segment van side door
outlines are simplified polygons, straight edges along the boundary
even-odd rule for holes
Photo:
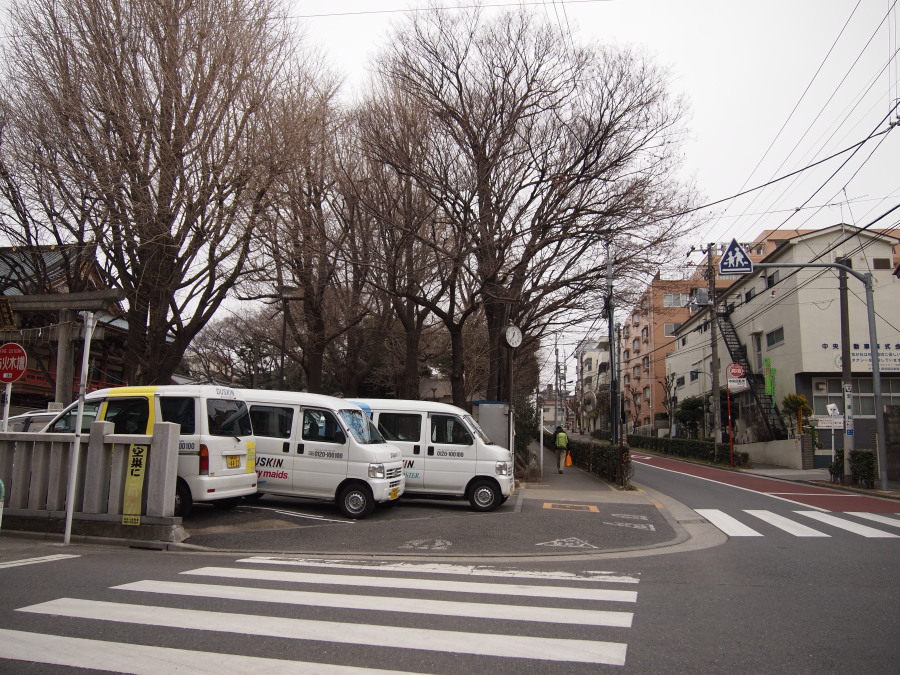
[[[455,415],[431,413],[429,417],[430,440],[426,448],[425,466],[426,470],[425,486],[428,491],[451,494],[463,494],[468,481],[476,474],[476,449],[475,440],[461,418]]]
[[[258,476],[258,492],[289,493],[293,491],[294,458],[300,450],[292,439],[296,426],[295,422],[299,409],[293,406],[251,403],[249,407],[254,434],[256,438],[256,469]]]
[[[295,433],[295,443],[297,450],[294,456],[294,489],[298,494],[328,498],[334,498],[337,487],[347,476],[349,456],[349,440],[335,414],[331,410],[303,407],[301,413],[301,423]]]
[[[423,414],[415,412],[403,412],[381,411],[376,413],[375,423],[385,440],[397,447],[401,452],[406,483],[405,491],[409,493],[422,492],[425,486],[425,447]]]

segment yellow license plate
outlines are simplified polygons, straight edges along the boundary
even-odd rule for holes
[[[240,456],[236,455],[226,456],[226,464],[227,468],[237,468],[241,466],[241,460]]]
[[[390,492],[390,499],[393,500],[398,498],[399,494],[399,488],[392,488]]]

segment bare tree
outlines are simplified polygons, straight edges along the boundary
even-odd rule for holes
[[[7,236],[25,235],[30,242],[95,246],[106,284],[126,291],[128,333],[126,344],[127,379],[132,383],[166,383],[190,342],[213,315],[245,270],[255,228],[266,210],[270,186],[283,167],[281,149],[271,142],[270,113],[295,52],[295,42],[284,26],[278,0],[170,0],[165,2],[89,0],[20,0],[11,7],[12,27],[5,50],[3,163],[15,202],[2,225]]]
[[[634,53],[596,47],[578,48],[564,35],[523,12],[507,13],[485,21],[479,12],[436,12],[418,13],[397,30],[377,69],[386,91],[399,91],[427,116],[419,126],[429,134],[429,154],[423,160],[395,144],[395,152],[383,152],[379,157],[429,195],[455,237],[456,265],[463,268],[487,322],[491,363],[487,397],[503,398],[505,363],[500,337],[507,322],[522,324],[528,339],[537,339],[561,322],[574,322],[597,307],[605,286],[606,242],[614,242],[617,276],[642,274],[665,253],[663,245],[675,236],[689,193],[674,181],[682,107],[667,94],[664,74]]]

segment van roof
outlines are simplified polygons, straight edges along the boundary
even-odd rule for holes
[[[246,401],[257,403],[276,403],[315,406],[333,409],[356,409],[360,407],[354,401],[322,394],[317,394],[306,392],[296,392],[277,390],[245,389],[237,389],[238,395]]]
[[[87,398],[94,398],[112,396],[159,395],[164,396],[203,396],[211,398],[238,398],[239,389],[213,385],[151,385],[147,386],[126,386],[96,390],[87,394]]]
[[[391,410],[425,412],[443,413],[460,415],[465,416],[470,414],[466,411],[456,406],[440,402],[403,399],[393,399],[355,398],[350,400],[364,409],[381,410]]]

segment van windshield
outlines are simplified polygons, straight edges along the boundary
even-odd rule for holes
[[[360,410],[346,409],[348,410],[341,410],[339,414],[344,423],[359,443],[364,444],[384,444],[385,440],[367,415]]]
[[[471,415],[466,415],[463,419],[471,432],[482,440],[486,444],[492,444],[491,440],[485,432],[481,428],[476,421]]]

